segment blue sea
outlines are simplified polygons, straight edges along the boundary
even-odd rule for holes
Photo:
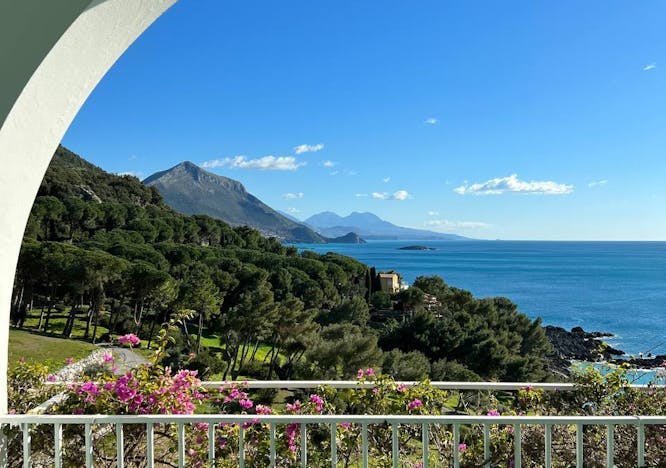
[[[541,317],[544,323],[569,328],[580,326],[589,331],[611,332],[616,336],[608,340],[609,344],[630,354],[647,353],[666,354],[666,242],[562,242],[518,241],[422,241],[371,241],[366,244],[298,244],[298,248],[324,253],[330,251],[350,256],[379,270],[397,270],[408,283],[421,275],[439,275],[450,285],[469,290],[477,297],[506,296],[518,305],[520,311],[533,318]],[[423,245],[437,249],[429,251],[399,250],[407,245]]]

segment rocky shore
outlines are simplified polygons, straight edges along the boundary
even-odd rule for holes
[[[646,356],[641,356],[637,357],[633,356],[623,358],[619,358],[611,359],[610,362],[617,365],[627,363],[632,367],[644,369],[651,369],[663,367],[666,367],[666,355],[653,355],[649,354]]]
[[[580,327],[575,327],[568,331],[564,328],[549,325],[544,327],[545,333],[553,348],[553,353],[548,356],[550,372],[567,378],[570,374],[571,362],[575,360],[592,362],[603,361],[613,361],[625,354],[622,350],[616,349],[608,345],[602,338],[611,337],[613,334],[602,332],[587,332]]]

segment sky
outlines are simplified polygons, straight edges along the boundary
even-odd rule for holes
[[[368,211],[399,225],[489,239],[570,240],[666,240],[666,27],[666,1],[518,1],[420,0],[310,1],[258,1],[180,0],[119,59],[82,108],[62,143],[109,172],[134,174],[143,178],[187,160],[241,182],[265,203],[303,219],[324,210],[346,215],[353,211]]]

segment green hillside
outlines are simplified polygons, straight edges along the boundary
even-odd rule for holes
[[[505,298],[475,299],[469,292],[448,286],[440,277],[421,277],[407,290],[390,296],[379,289],[377,271],[351,258],[331,253],[323,255],[296,250],[245,226],[233,227],[209,216],[180,214],[165,204],[155,188],[145,186],[135,177],[108,174],[63,148],[58,149],[44,178],[27,225],[13,293],[11,319],[16,328],[30,327],[43,333],[67,337],[75,336],[92,341],[130,332],[138,334],[147,346],[168,317],[188,309],[192,317],[174,337],[164,364],[200,369],[203,377],[216,374],[226,379],[242,375],[257,378],[350,378],[359,368],[378,367],[399,378],[416,379],[427,376],[440,380],[496,379],[503,380],[539,380],[547,378],[544,355],[550,350],[541,326],[516,310],[516,306]]]

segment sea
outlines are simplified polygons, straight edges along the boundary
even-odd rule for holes
[[[532,318],[541,317],[545,325],[555,325],[569,329],[579,325],[587,331],[611,332],[614,336],[605,340],[612,346],[634,355],[641,353],[666,354],[666,242],[580,242],[504,241],[403,241],[369,241],[365,244],[295,244],[300,249],[308,249],[319,253],[334,252],[352,257],[379,270],[396,270],[408,284],[420,275],[439,275],[450,285],[468,290],[478,297],[504,296],[516,303],[520,311]],[[400,250],[409,245],[425,246],[435,250]]]

